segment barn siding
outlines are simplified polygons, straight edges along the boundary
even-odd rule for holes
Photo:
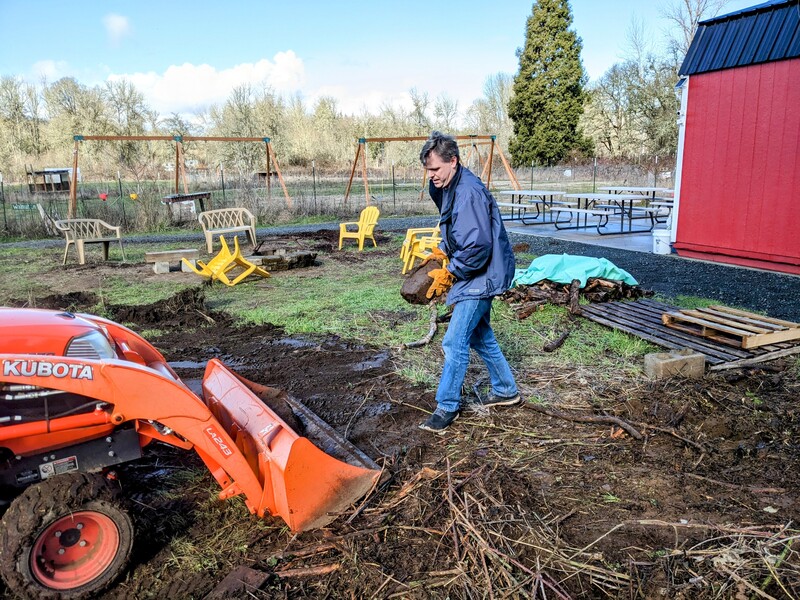
[[[680,255],[714,254],[717,259],[740,264],[778,263],[766,268],[800,273],[800,121],[800,59],[793,59],[693,75],[689,87],[677,233],[675,247]]]

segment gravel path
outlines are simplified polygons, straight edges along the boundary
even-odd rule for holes
[[[800,276],[791,275],[682,258],[675,255],[662,255],[597,246],[543,237],[512,233],[510,237],[513,243],[528,243],[532,254],[568,254],[605,258],[632,274],[643,288],[652,290],[667,299],[682,296],[692,296],[710,299],[728,305],[765,313],[771,317],[800,322]],[[381,229],[385,231],[403,231],[410,227],[434,226],[436,221],[435,217],[416,217],[412,218],[389,218],[381,220]],[[125,244],[142,244],[185,240],[199,244],[198,231],[174,234],[125,237]],[[323,229],[338,230],[338,222],[311,225],[259,228],[258,236],[286,234],[296,232],[311,232]],[[63,247],[62,240],[35,240],[0,245],[0,251],[6,247]],[[520,269],[527,264],[519,264]]]

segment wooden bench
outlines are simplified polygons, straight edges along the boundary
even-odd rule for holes
[[[199,257],[199,251],[196,249],[179,249],[175,250],[147,252],[144,259],[146,263],[153,263],[153,269],[156,274],[169,273],[171,263],[179,263],[182,271],[187,272],[192,272],[190,268],[181,260],[185,258],[191,264],[196,266],[196,262]]]
[[[85,244],[102,243],[104,260],[108,260],[110,243],[115,241],[119,243],[122,254],[123,262],[125,258],[121,237],[121,227],[113,226],[99,219],[65,219],[54,221],[56,229],[65,236],[66,243],[63,264],[66,264],[69,249],[70,245],[75,245],[79,260],[79,264],[85,264]]]
[[[255,218],[246,208],[225,208],[206,211],[199,214],[198,218],[204,233],[208,252],[213,253],[213,237],[217,235],[240,232],[245,232],[248,236],[253,247],[256,245]]]

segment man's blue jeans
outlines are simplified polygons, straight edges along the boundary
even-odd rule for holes
[[[442,343],[445,359],[443,371],[436,396],[437,405],[440,410],[451,412],[459,410],[461,406],[461,391],[470,360],[470,348],[474,349],[486,364],[490,379],[492,391],[496,396],[511,397],[518,393],[517,387],[509,366],[497,342],[490,325],[490,314],[492,299],[462,300],[455,304],[449,324]]]

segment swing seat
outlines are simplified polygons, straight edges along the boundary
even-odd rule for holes
[[[185,258],[181,260],[186,266],[197,274],[212,281],[217,280],[232,288],[252,274],[258,275],[262,277],[270,277],[269,272],[247,260],[242,256],[238,242],[238,237],[234,236],[234,253],[231,252],[224,236],[220,235],[221,250],[207,263],[197,259],[198,268]],[[244,270],[232,279],[227,274],[238,267]]]
[[[378,208],[374,206],[369,206],[362,210],[358,222],[346,222],[340,223],[339,250],[343,249],[342,248],[343,239],[356,239],[358,243],[358,250],[362,252],[365,239],[370,239],[375,247],[377,246],[373,233],[375,227],[377,223],[380,212]],[[355,226],[356,231],[349,231],[347,228]]]

